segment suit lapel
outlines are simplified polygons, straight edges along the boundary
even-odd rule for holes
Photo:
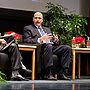
[[[48,32],[46,28],[42,26],[43,29],[45,33],[49,33]]]
[[[41,36],[39,32],[35,26],[33,26],[33,32],[32,30],[33,34],[33,35],[37,35],[38,37],[42,37]],[[46,29],[43,25],[42,27],[45,33],[50,33],[47,28]]]
[[[33,28],[33,35],[37,35],[39,38],[41,36],[39,32],[35,26]]]

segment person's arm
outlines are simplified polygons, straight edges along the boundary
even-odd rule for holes
[[[4,39],[0,39],[0,44],[6,44],[7,43]]]
[[[53,40],[54,44],[59,44],[59,39],[57,35],[53,35]]]
[[[5,47],[7,43],[6,42],[4,39],[0,39],[0,51]]]
[[[38,40],[38,36],[37,35],[33,35],[33,34],[29,28],[28,27],[24,27],[23,35],[23,39],[25,43],[39,43],[37,42]]]

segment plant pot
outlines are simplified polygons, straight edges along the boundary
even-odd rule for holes
[[[81,46],[81,44],[76,44],[76,48],[80,48]]]

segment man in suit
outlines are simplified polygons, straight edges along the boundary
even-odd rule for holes
[[[8,55],[10,61],[9,61],[11,65],[12,73],[11,80],[21,80],[19,81],[24,80],[25,80],[25,81],[29,79],[27,79],[21,75],[19,74],[22,72],[24,72],[26,74],[31,74],[31,70],[26,69],[26,68],[21,61],[22,59],[22,57],[19,51],[17,42],[16,41],[12,36],[5,36],[5,35],[2,37],[0,37],[0,52],[2,52]]]
[[[59,39],[58,41],[58,37],[57,35],[53,36],[52,36],[51,32],[49,28],[45,27],[42,25],[43,21],[43,16],[41,12],[36,12],[33,17],[33,23],[35,24],[26,26],[25,25],[23,34],[24,38],[24,42],[31,43],[37,43],[41,44],[42,59],[41,64],[42,65],[41,68],[44,73],[45,71],[44,75],[44,79],[54,79],[54,77],[51,77],[52,75],[53,62],[53,58],[52,55],[54,54],[58,56],[58,58],[61,54],[62,55],[62,59],[60,61],[61,69],[59,70],[57,75],[58,79],[69,80],[69,79],[70,78],[66,77],[65,72],[67,68],[69,68],[70,59],[71,51],[71,47],[67,45],[59,45],[58,43]],[[51,39],[53,38],[53,42],[51,42]]]

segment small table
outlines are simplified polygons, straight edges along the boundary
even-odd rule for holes
[[[32,51],[32,80],[36,79],[35,78],[35,49],[38,47],[35,45],[29,45],[20,44],[18,45],[19,49],[19,50],[24,51]]]
[[[76,53],[78,53],[79,55],[78,59],[79,57],[78,66],[78,78],[80,78],[80,54],[82,53],[90,53],[90,48],[72,48],[72,55],[73,53],[72,62],[72,80],[75,80],[75,69],[76,57]]]

